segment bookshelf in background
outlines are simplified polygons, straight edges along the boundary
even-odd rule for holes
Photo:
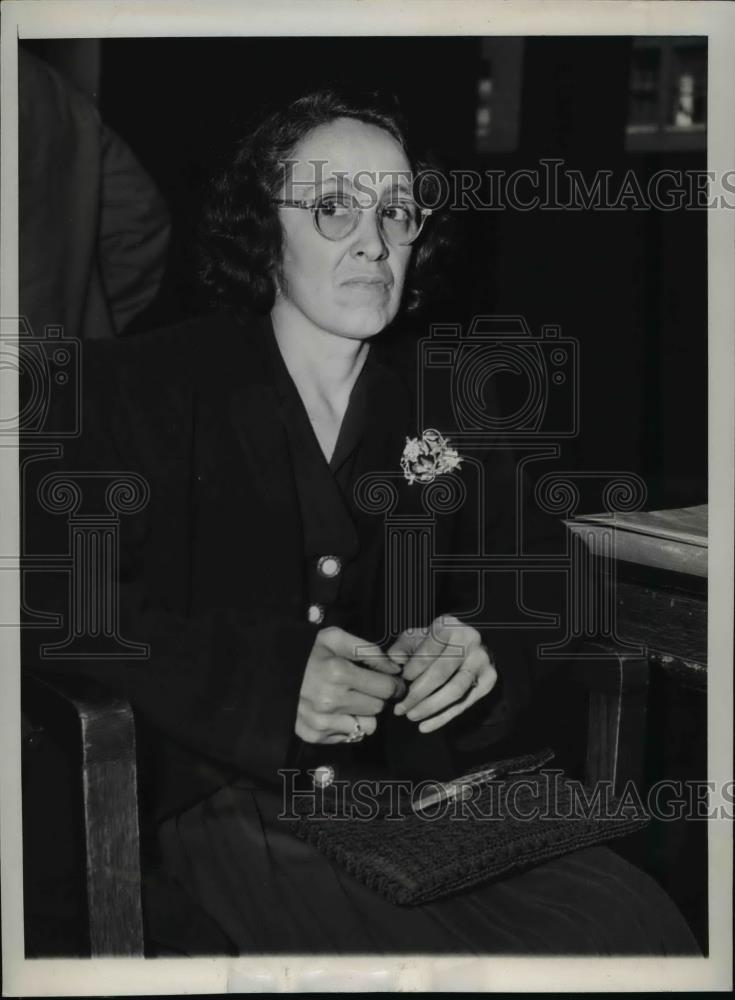
[[[524,42],[522,37],[481,37],[479,67],[476,88],[475,123],[475,151],[480,154],[513,152],[517,149],[520,125]]]
[[[706,149],[707,91],[707,38],[695,36],[638,36],[630,38],[630,66],[627,121],[624,140],[627,152],[694,151]],[[524,39],[519,37],[481,37],[476,84],[475,113],[475,150],[479,155],[517,151],[521,123],[524,64]]]
[[[681,36],[677,37],[640,36],[632,40],[631,66],[628,122],[626,130],[626,148],[631,152],[703,150],[706,144],[707,99],[707,37]]]

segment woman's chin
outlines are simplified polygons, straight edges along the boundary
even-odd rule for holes
[[[376,336],[392,322],[395,312],[386,309],[372,310],[353,308],[342,318],[341,329],[337,329],[342,335],[355,338],[364,339]]]

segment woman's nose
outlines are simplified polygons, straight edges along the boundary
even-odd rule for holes
[[[377,210],[363,210],[357,227],[354,232],[351,250],[353,256],[364,256],[370,260],[377,260],[382,259],[388,255],[388,248],[379,224]]]

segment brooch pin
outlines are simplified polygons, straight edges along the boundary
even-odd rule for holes
[[[449,441],[434,429],[426,429],[419,438],[407,438],[400,464],[408,483],[431,483],[438,476],[460,468],[462,460],[455,449],[449,446]]]

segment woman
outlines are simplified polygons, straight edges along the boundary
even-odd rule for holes
[[[133,702],[140,719],[161,857],[167,872],[224,932],[236,952],[692,953],[698,949],[678,913],[652,881],[604,848],[584,850],[508,879],[412,909],[397,907],[353,880],[283,826],[280,769],[315,770],[320,781],[364,775],[445,779],[457,773],[456,750],[474,746],[486,760],[528,697],[532,661],[515,631],[475,628],[490,604],[497,622],[516,597],[493,583],[478,615],[475,575],[445,572],[434,593],[406,608],[404,587],[386,587],[385,512],[369,489],[376,476],[388,481],[393,509],[423,525],[422,488],[411,477],[406,438],[418,435],[414,378],[396,357],[395,323],[402,307],[412,309],[430,283],[441,233],[413,198],[417,169],[394,111],[318,92],[269,117],[243,145],[217,187],[210,210],[206,282],[221,308],[221,315],[89,353],[84,457],[98,468],[136,470],[150,482],[148,507],[126,521],[123,533],[121,635],[150,645],[150,660],[98,663]],[[432,522],[436,552],[466,551],[484,529],[488,551],[502,551],[514,534],[513,468],[508,453],[489,448],[482,471],[493,494],[480,530],[476,497],[437,506]],[[480,465],[445,452],[448,482],[471,484]]]

